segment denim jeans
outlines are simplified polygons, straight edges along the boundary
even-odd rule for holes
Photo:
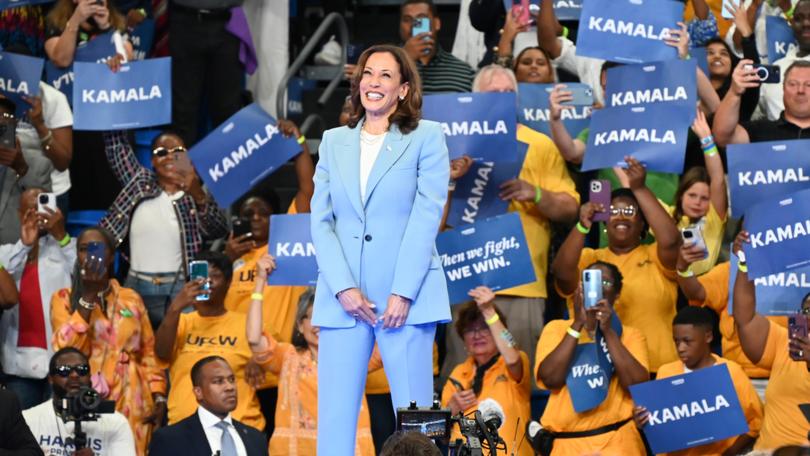
[[[51,389],[47,379],[41,379],[27,378],[10,375],[5,375],[3,381],[7,389],[15,393],[20,401],[21,408],[24,410],[43,403],[51,397]]]
[[[156,284],[151,281],[142,279],[130,274],[125,281],[125,287],[133,289],[140,295],[148,312],[150,322],[154,331],[157,331],[170,304],[173,299],[181,290],[184,284],[180,276],[175,282],[169,281],[166,283]],[[174,274],[155,274],[162,278],[173,275]],[[150,274],[139,273],[139,274],[150,275]]]

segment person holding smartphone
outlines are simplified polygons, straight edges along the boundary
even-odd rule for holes
[[[810,319],[810,293],[803,298],[792,318],[794,323],[786,329],[756,312],[756,298],[754,282],[748,278],[748,264],[741,257],[733,290],[733,315],[743,352],[756,365],[770,370],[770,379],[764,395],[766,404],[761,433],[754,446],[754,450],[772,450],[787,445],[806,445],[810,425],[797,405],[810,402],[810,341],[807,330]],[[742,242],[750,242],[747,231],[741,231]]]
[[[77,257],[73,267],[71,287],[58,290],[52,297],[50,310],[54,351],[70,346],[80,350],[89,360],[92,387],[106,400],[116,401],[116,410],[126,416],[133,433],[138,455],[144,455],[153,430],[162,424],[166,411],[166,381],[163,369],[155,355],[155,339],[146,309],[138,293],[131,289],[121,286],[113,276],[115,241],[109,232],[99,227],[91,227],[84,230],[76,239]]]

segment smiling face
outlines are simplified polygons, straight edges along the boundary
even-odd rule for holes
[[[611,204],[610,218],[607,224],[607,233],[610,246],[621,248],[633,248],[639,245],[644,225],[637,202],[633,199],[627,196],[619,196],[612,199]]]
[[[359,85],[361,103],[367,114],[376,117],[387,117],[395,111],[400,98],[407,95],[409,87],[408,83],[402,83],[400,66],[394,56],[387,52],[375,52],[369,56],[363,69]]]
[[[723,79],[729,76],[732,70],[732,63],[731,56],[726,46],[720,43],[712,43],[707,46],[707,60],[709,69],[710,77],[719,79]]]
[[[709,185],[703,182],[696,182],[685,191],[682,197],[681,202],[683,213],[692,220],[696,220],[701,218],[707,214],[709,210],[710,198],[710,190]]]
[[[167,178],[169,173],[175,171],[177,159],[177,154],[187,154],[183,140],[178,135],[168,133],[160,136],[156,141],[151,160],[152,166],[159,178]],[[163,148],[167,153],[156,154],[155,152]]]
[[[523,83],[550,83],[554,82],[554,76],[549,62],[545,55],[541,50],[532,48],[527,50],[522,53],[516,63],[515,70],[515,75],[518,82]]]
[[[311,320],[314,306],[310,305],[307,310],[306,315],[298,322],[297,327],[298,331],[302,334],[307,343],[310,348],[317,348],[319,345],[319,327],[311,325]]]

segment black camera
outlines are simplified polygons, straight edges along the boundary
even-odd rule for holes
[[[64,421],[94,421],[98,420],[100,414],[107,414],[115,412],[115,401],[103,401],[99,393],[91,387],[87,386],[82,386],[78,393],[62,398],[62,410],[61,414]]]
[[[401,408],[397,410],[397,430],[402,431],[412,431],[419,432],[439,443],[448,444],[452,456],[483,456],[485,449],[490,456],[496,455],[498,449],[506,450],[503,441],[497,433],[503,417],[485,419],[478,410],[468,416],[464,416],[461,412],[453,417],[449,409],[441,409],[439,401],[435,400],[431,408],[418,408],[415,402],[411,402],[409,408]],[[458,425],[463,439],[458,439],[454,442],[450,442],[451,429],[454,424]]]

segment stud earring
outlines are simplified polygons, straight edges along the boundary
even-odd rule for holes
[[[404,96],[401,95],[398,97],[400,101],[403,101],[404,100]]]

